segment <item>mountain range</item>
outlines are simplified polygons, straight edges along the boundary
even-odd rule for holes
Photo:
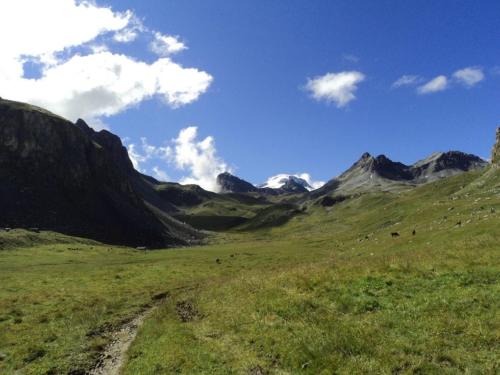
[[[182,185],[170,182],[160,182],[135,170],[119,137],[106,130],[94,131],[81,119],[74,123],[41,108],[27,104],[0,99],[0,213],[0,227],[40,228],[121,245],[160,247],[198,243],[205,235],[200,229],[216,230],[248,226],[273,225],[301,212],[319,199],[330,205],[353,194],[375,191],[397,191],[461,173],[486,167],[489,163],[476,156],[457,151],[436,153],[411,165],[395,162],[383,155],[375,157],[366,153],[347,170],[315,190],[305,179],[292,175],[279,175],[258,187],[227,172],[217,176],[221,194],[207,191],[196,185]],[[495,163],[500,159],[499,132],[494,150],[492,159]]]
[[[269,180],[273,182],[264,184],[257,187],[248,182],[226,172],[218,176],[217,180],[223,193],[256,193],[273,195],[303,193],[311,192],[311,196],[319,196],[323,194],[336,192],[343,193],[365,192],[377,190],[388,191],[409,188],[439,179],[449,177],[461,173],[486,167],[489,163],[477,156],[457,151],[437,152],[411,165],[406,165],[402,163],[393,161],[383,154],[375,157],[365,152],[350,168],[337,177],[333,178],[317,189],[313,189],[305,180],[293,175],[280,174]]]

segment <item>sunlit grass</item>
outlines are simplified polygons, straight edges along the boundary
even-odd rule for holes
[[[499,305],[500,179],[497,172],[471,173],[430,184],[399,195],[380,193],[350,199],[327,209],[314,205],[303,214],[295,215],[286,225],[246,233],[236,232],[218,236],[206,247],[147,252],[101,245],[87,241],[66,243],[67,237],[42,232],[43,244],[38,244],[37,235],[18,231],[0,234],[4,249],[0,254],[0,373],[55,374],[88,369],[109,339],[108,333],[151,303],[156,294],[168,292],[170,296],[145,322],[130,350],[124,374],[213,373],[329,374],[380,373],[449,373],[494,374],[498,369],[500,333]],[[188,322],[179,318],[179,302],[194,307]],[[390,232],[399,232],[401,237],[391,238]]]

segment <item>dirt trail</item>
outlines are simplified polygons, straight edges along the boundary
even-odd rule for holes
[[[111,342],[102,354],[96,367],[89,372],[90,375],[119,375],[126,358],[127,351],[134,340],[137,334],[139,328],[147,317],[158,307],[158,303],[138,315],[131,321],[127,323],[119,330],[113,333]]]

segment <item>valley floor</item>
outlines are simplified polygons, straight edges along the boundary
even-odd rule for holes
[[[429,184],[403,194],[377,193],[352,198],[327,209],[314,206],[282,226],[245,233],[230,233],[214,236],[211,243],[203,247],[143,252],[127,248],[114,247],[46,232],[36,234],[18,230],[0,234],[0,339],[0,374],[83,374],[94,366],[116,331],[152,306],[157,306],[146,318],[129,350],[122,370],[123,374],[346,374],[369,373],[394,374],[497,374],[500,370],[500,179],[498,170],[489,170],[484,173],[470,173]]]

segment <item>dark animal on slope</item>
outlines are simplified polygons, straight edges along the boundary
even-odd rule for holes
[[[394,237],[398,237],[401,235],[397,232],[391,232],[391,235],[394,239]]]
[[[413,237],[415,234],[416,236],[416,232],[415,228],[412,232]]]

